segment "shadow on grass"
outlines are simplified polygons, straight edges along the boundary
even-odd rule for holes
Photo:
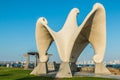
[[[4,77],[7,76],[11,76],[13,74],[0,74],[0,76]]]
[[[50,77],[37,76],[32,76],[34,77],[26,77],[18,79],[16,80],[54,80],[54,78]]]

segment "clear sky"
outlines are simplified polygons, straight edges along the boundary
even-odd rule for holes
[[[19,61],[24,60],[23,54],[24,54],[30,51],[37,51],[36,47],[35,36],[35,32],[36,22],[38,18],[43,16],[44,17],[48,20],[48,25],[55,31],[59,31],[62,27],[65,21],[67,16],[71,9],[75,7],[79,9],[80,11],[80,13],[77,18],[78,20],[78,25],[80,25],[86,16],[91,10],[93,6],[96,2],[103,4],[106,10],[107,30],[107,46],[106,50],[105,59],[106,61],[119,59],[120,61],[120,0],[0,0],[0,61]],[[91,45],[87,45],[89,46],[84,50],[79,59],[80,60],[92,60],[92,57],[94,53],[93,48],[92,50]],[[53,60],[59,61],[59,59],[57,49],[55,43],[53,43],[50,48],[48,52],[53,54],[54,55],[50,58],[53,62]]]

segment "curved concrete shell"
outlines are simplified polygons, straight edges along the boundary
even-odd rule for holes
[[[63,27],[59,32],[55,32],[49,28],[48,23],[46,19],[42,17],[38,19],[36,26],[36,40],[37,48],[39,52],[40,60],[41,63],[45,63],[48,61],[49,57],[49,56],[47,53],[48,48],[49,48],[52,41],[56,41],[54,42],[56,43],[59,55],[62,62],[60,66],[60,68],[56,76],[57,77],[72,77],[72,73],[74,70],[72,66],[75,64],[79,56],[84,49],[89,43],[92,45],[95,52],[95,54],[93,58],[94,61],[96,66],[95,67],[95,73],[104,74],[110,74],[110,73],[104,65],[102,64],[104,56],[106,45],[106,16],[104,7],[101,4],[97,3],[96,3],[91,11],[87,16],[81,25],[79,27],[77,24],[76,18],[79,12],[80,11],[76,8],[73,8],[70,12]],[[40,71],[37,69],[40,69],[40,66],[33,70],[32,74],[41,74],[36,72]]]

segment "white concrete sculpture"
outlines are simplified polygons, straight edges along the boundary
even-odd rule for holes
[[[79,12],[80,11],[76,8],[73,8],[70,12],[63,27],[59,32],[55,32],[49,28],[47,20],[43,17],[38,19],[36,26],[36,39],[38,51],[39,51],[40,61],[42,64],[47,62],[49,58],[48,54],[46,54],[48,49],[53,41],[56,43],[60,58],[62,61],[60,68],[56,76],[57,77],[72,77],[73,73],[75,69],[75,64],[79,56],[83,50],[89,43],[92,45],[95,52],[93,59],[95,63],[95,73],[102,74],[111,74],[103,64],[103,60],[105,51],[106,43],[106,16],[104,7],[101,4],[97,3],[93,6],[93,7],[92,11],[89,13],[81,25],[78,27],[76,19],[77,15]],[[41,74],[40,68],[40,64],[36,69],[34,69],[32,74]],[[43,69],[42,71],[44,72]]]

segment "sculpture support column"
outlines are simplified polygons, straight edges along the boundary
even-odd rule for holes
[[[61,78],[68,77],[72,77],[75,71],[76,72],[77,71],[77,67],[75,63],[66,62],[62,62],[60,65],[60,67],[58,72],[56,76],[57,77]]]
[[[107,69],[103,63],[95,63],[95,74],[111,74],[111,72]]]
[[[25,54],[26,60],[26,64],[24,69],[28,69],[29,67],[30,59],[30,55],[29,54]]]
[[[46,75],[48,72],[48,68],[47,64],[50,54],[48,54],[44,56],[41,56],[39,60],[40,60],[39,65],[38,63],[37,67],[33,68],[35,69],[29,74],[38,75]]]
[[[68,62],[62,62],[60,65],[59,71],[58,72],[56,76],[57,77],[61,78],[68,77],[72,77],[72,71],[71,73],[70,63]]]
[[[34,70],[29,74],[38,75],[43,75],[47,74],[48,70],[47,66],[47,62],[41,62],[37,65],[38,66],[34,68]]]
[[[38,64],[38,56],[39,55],[35,54],[35,59],[34,66],[35,68]]]

